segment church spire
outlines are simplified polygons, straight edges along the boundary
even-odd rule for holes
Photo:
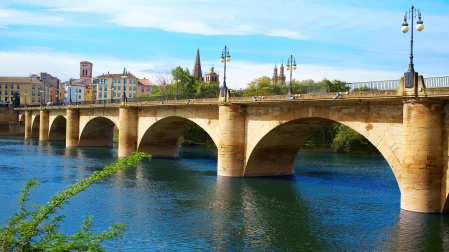
[[[284,72],[283,61],[282,61],[279,74],[278,79],[278,83],[285,83],[286,78],[284,74]]]
[[[201,82],[203,78],[202,77],[201,63],[200,60],[199,48],[198,47],[195,63],[193,70],[193,76],[199,80]]]
[[[273,85],[277,83],[278,79],[277,71],[277,67],[275,63],[275,66],[273,76],[271,80],[272,84]]]

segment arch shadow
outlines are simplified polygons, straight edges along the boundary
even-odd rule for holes
[[[79,146],[82,147],[103,147],[112,148],[113,144],[113,134],[115,123],[109,119],[104,117],[97,117],[90,120],[85,126],[82,130],[80,135]]]
[[[49,140],[56,141],[65,141],[66,139],[66,134],[67,120],[64,116],[60,115],[53,120],[51,127],[50,125],[49,134]]]
[[[31,133],[30,137],[39,137],[40,123],[40,117],[41,116],[37,115],[33,118],[35,119],[32,121],[31,129]]]
[[[151,125],[145,132],[140,141],[138,145],[138,152],[146,152],[154,157],[175,158],[179,157],[179,139],[183,132],[191,125],[196,124],[204,130],[204,128],[192,121],[188,119],[181,117],[175,116],[171,116],[162,119]],[[210,133],[205,130],[208,135],[210,136]]]

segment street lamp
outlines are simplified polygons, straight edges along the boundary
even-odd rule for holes
[[[59,100],[58,99],[59,95],[57,94],[55,95],[56,99],[56,105],[59,105]]]
[[[69,105],[72,105],[71,92],[72,86],[71,81],[70,79],[69,90]]]
[[[76,101],[75,103],[77,106],[77,102],[78,92],[75,92],[76,97]]]
[[[44,101],[42,97],[43,96],[43,92],[45,92],[41,90],[40,92],[41,96],[41,105],[42,105]]]
[[[410,10],[406,12],[404,18],[404,22],[402,25],[401,31],[405,34],[409,31],[407,20],[407,19],[411,19],[411,23],[413,26],[413,18],[416,17],[418,18],[416,29],[421,32],[424,28],[423,22],[421,19],[421,14],[419,10],[419,9],[414,10],[414,6],[412,6]],[[408,70],[406,74],[405,75],[405,85],[408,89],[409,88],[413,87],[414,74],[413,55],[413,29],[411,29],[411,39],[410,46],[411,44],[410,57],[410,61]]]
[[[124,85],[122,99],[122,104],[124,105],[126,103],[127,99],[125,89],[126,91],[126,81],[127,77],[126,72],[126,68],[124,68],[123,74],[121,78],[123,79]]]
[[[114,91],[114,87],[112,87],[111,90],[111,103],[113,103],[113,97]]]
[[[287,60],[286,71],[290,70],[290,82],[288,94],[291,95],[292,93],[292,70],[296,70],[296,65],[295,58],[291,57],[293,56],[291,55],[290,59]],[[290,63],[292,63],[292,68],[290,68]]]
[[[178,100],[178,89],[179,77],[179,73],[180,72],[176,71],[175,82],[176,80],[176,95],[175,100]]]
[[[14,109],[15,103],[15,97],[13,97],[12,101],[13,99],[12,105],[12,109]]]
[[[26,109],[27,94],[27,89],[25,92],[25,98],[24,105]]]
[[[220,58],[221,63],[224,63],[224,77],[222,90],[221,95],[222,97],[225,96],[226,88],[227,90],[226,83],[226,62],[229,62],[230,60],[229,50],[226,45],[224,49],[223,48],[221,59]],[[226,61],[225,59],[226,56]]]

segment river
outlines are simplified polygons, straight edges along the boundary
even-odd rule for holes
[[[449,251],[449,216],[438,214],[420,214],[400,210],[400,192],[392,171],[382,156],[371,155],[299,152],[296,159],[296,176],[257,178],[229,178],[216,176],[217,149],[199,148],[181,148],[180,159],[153,159],[100,181],[74,199],[62,212],[67,216],[61,230],[68,234],[79,229],[83,216],[94,215],[94,231],[102,231],[116,221],[130,226],[123,239],[104,242],[104,247],[111,251],[212,250],[269,251]],[[65,148],[64,142],[43,142],[10,137],[0,139],[0,226],[5,225],[7,219],[18,207],[17,199],[26,179],[33,177],[39,178],[40,185],[31,196],[30,204],[43,204],[55,193],[66,186],[117,160],[117,149],[83,148]]]

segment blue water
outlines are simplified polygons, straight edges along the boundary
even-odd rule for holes
[[[110,251],[200,250],[289,251],[440,251],[449,250],[449,216],[437,214],[419,214],[400,210],[400,194],[397,183],[391,170],[382,156],[326,153],[298,153],[296,160],[296,175],[283,177],[249,178],[229,178],[216,176],[217,149],[197,148],[180,149],[180,160],[153,159],[110,177],[94,185],[74,199],[62,212],[67,216],[61,230],[69,234],[79,229],[84,216],[94,215],[94,231],[106,230],[114,221],[130,225],[122,240],[105,242],[104,246]],[[9,216],[16,211],[18,204],[17,198],[27,178],[37,177],[41,185],[32,194],[30,204],[43,204],[57,191],[117,160],[117,149],[85,148],[65,148],[65,143],[51,142],[40,143],[36,140],[25,141],[20,138],[2,138],[0,142],[0,225],[4,225]]]

